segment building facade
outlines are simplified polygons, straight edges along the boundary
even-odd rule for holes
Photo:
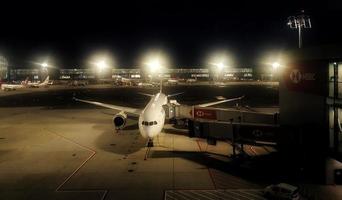
[[[7,79],[8,73],[7,75],[8,71],[8,63],[7,59],[3,56],[0,55],[0,80],[1,80]]]
[[[107,79],[113,79],[121,77],[132,79],[148,79],[156,75],[140,68],[134,68],[130,69],[124,68],[120,68],[108,69],[104,71],[100,71],[93,69],[82,68],[80,69],[59,69],[51,70],[50,68],[48,72],[44,72],[40,69],[11,69],[9,74],[12,80],[21,80],[29,77],[30,80],[38,80],[46,76],[48,73],[52,79],[67,80],[84,80]],[[164,78],[179,79],[194,79],[206,81],[211,80],[250,80],[254,78],[254,73],[252,68],[231,68],[223,70],[219,73],[213,70],[206,68],[170,68],[165,70],[161,74]]]
[[[323,172],[320,181],[330,184],[334,184],[333,175],[335,168],[326,166],[326,158],[330,156],[336,158],[340,158],[342,154],[342,130],[341,126],[342,116],[342,62],[331,59],[322,59],[320,60],[301,60],[287,64],[286,68],[282,70],[279,86],[280,122],[281,128],[278,145],[280,150],[287,151],[293,163],[299,163],[306,172]]]

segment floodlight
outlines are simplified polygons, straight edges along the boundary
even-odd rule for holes
[[[226,51],[224,50],[220,50],[222,51],[217,51],[212,53],[208,58],[207,63],[211,66],[215,73],[219,73],[223,71],[226,68],[233,65],[231,64],[233,64],[231,55]]]
[[[147,72],[150,74],[158,74],[163,73],[166,68],[169,64],[168,63],[168,58],[163,52],[159,51],[153,52],[155,51],[151,52],[150,52],[144,56],[142,61],[143,65],[147,68]]]
[[[158,58],[155,58],[150,61],[145,64],[149,67],[149,68],[151,72],[156,72],[154,71],[160,70],[160,69],[162,66]]]
[[[295,16],[292,16],[288,17],[288,20],[287,25],[292,29],[297,29],[298,31],[298,42],[299,48],[302,48],[302,29],[309,29],[313,26],[311,26],[311,21],[309,16],[304,14],[304,10],[302,10],[301,13]]]
[[[44,68],[48,67],[48,64],[45,62],[40,65]]]
[[[281,65],[277,62],[273,62],[275,63],[272,63],[272,68],[275,70],[279,68],[280,66]]]
[[[96,63],[97,68],[101,71],[106,68],[107,68],[107,65],[105,61],[103,60],[99,61]]]

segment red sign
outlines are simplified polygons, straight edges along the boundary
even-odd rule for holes
[[[194,108],[194,118],[198,118],[205,119],[215,120],[217,119],[216,114],[216,110],[203,108]]]
[[[283,73],[283,79],[286,86],[288,90],[319,95],[326,95],[327,91],[328,78],[328,68],[329,66],[327,61],[307,61],[303,62],[294,63],[287,65]]]

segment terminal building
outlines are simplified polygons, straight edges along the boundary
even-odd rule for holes
[[[322,182],[330,184],[338,182],[337,180],[342,180],[339,172],[342,168],[342,163],[336,161],[330,160],[330,165],[326,165],[326,157],[329,156],[341,161],[342,156],[342,130],[341,126],[342,112],[342,59],[317,59],[313,60],[309,60],[303,60],[290,63],[284,69],[280,80],[279,89],[280,122],[281,132],[279,142],[279,146],[290,152],[291,158],[300,163],[307,164],[304,168],[314,171],[320,168],[327,173]],[[295,159],[296,152],[303,153]]]
[[[84,80],[107,79],[113,79],[121,77],[132,79],[138,79],[145,80],[151,77],[150,73],[142,69],[138,68],[115,68],[106,70],[100,72],[95,69],[83,68],[77,69],[49,69],[48,73],[53,80]],[[183,79],[194,79],[206,81],[213,80],[251,80],[254,78],[253,69],[251,68],[230,68],[226,69],[219,73],[214,71],[207,68],[199,67],[195,67],[191,68],[174,68],[166,69],[161,75],[166,78]],[[28,77],[32,80],[39,80],[46,76],[46,72],[41,69],[9,69],[9,76],[11,80],[22,80]]]
[[[116,68],[106,73],[103,72],[99,73],[94,69],[61,69],[59,79],[85,79],[108,78],[114,78],[121,77],[133,79],[147,79],[152,75],[146,71],[139,68]],[[217,75],[213,72],[207,68],[171,68],[164,71],[162,76],[166,78],[185,79],[191,78],[201,80],[210,80],[214,79]],[[220,74],[220,78],[227,79],[253,79],[253,68],[232,68],[224,71]]]
[[[3,56],[0,55],[0,81],[7,79],[7,71],[8,63],[7,59]]]
[[[11,80],[23,80],[27,78],[27,77],[31,79],[32,80],[38,80],[41,75],[41,70],[37,69],[10,69],[8,75],[9,76]]]

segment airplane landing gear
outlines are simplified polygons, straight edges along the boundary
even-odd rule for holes
[[[146,146],[147,146],[146,152],[145,155],[144,160],[147,160],[148,155],[151,148],[151,147],[155,146],[153,144],[153,139],[149,138]]]
[[[147,145],[147,147],[153,147],[154,145],[153,140],[151,139],[149,139]]]

